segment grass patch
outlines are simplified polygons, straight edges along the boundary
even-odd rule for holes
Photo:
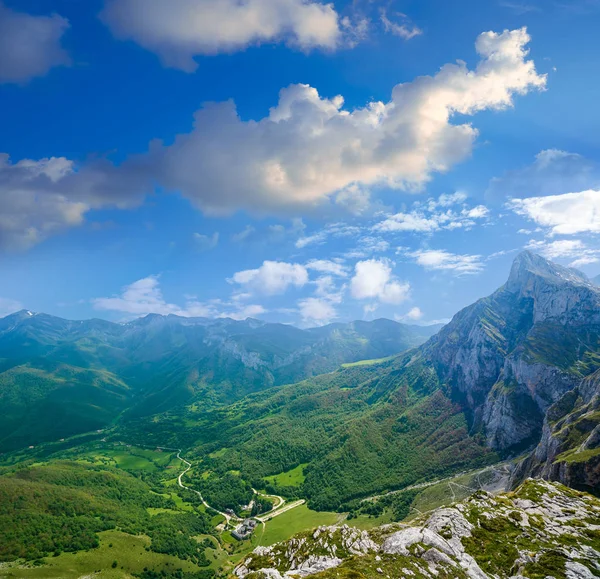
[[[276,475],[265,477],[265,480],[278,486],[285,487],[295,487],[299,486],[304,482],[305,478],[303,471],[307,464],[307,463],[299,465],[293,469]]]
[[[261,545],[266,546],[288,539],[297,533],[315,528],[321,525],[331,525],[337,523],[341,518],[340,514],[331,512],[318,512],[310,510],[305,504],[303,504],[280,515],[267,522],[265,531],[260,542]]]
[[[134,536],[117,531],[99,532],[100,544],[99,548],[73,553],[64,553],[57,557],[48,557],[44,559],[44,566],[36,567],[3,569],[10,577],[37,578],[75,579],[99,571],[94,577],[101,579],[123,578],[135,573],[140,573],[145,567],[159,571],[164,568],[174,570],[179,568],[187,572],[196,572],[201,569],[189,561],[184,561],[173,556],[146,551],[146,547],[150,544],[150,538],[143,536]],[[117,560],[117,567],[113,570],[112,563]]]
[[[383,513],[379,516],[365,515],[358,515],[346,521],[348,525],[363,530],[369,530],[382,525],[391,523],[393,522],[393,518],[391,509],[385,509]]]
[[[368,366],[385,362],[394,358],[396,356],[390,356],[388,357],[373,359],[363,360],[351,363],[346,363],[341,365],[342,368],[347,368],[363,366]]]
[[[586,462],[591,459],[599,455],[600,455],[600,448],[594,448],[596,449],[591,449],[580,452],[566,451],[568,452],[563,453],[556,458],[554,462],[560,462],[575,463]]]

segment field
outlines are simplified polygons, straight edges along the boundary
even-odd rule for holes
[[[300,486],[304,482],[305,478],[303,470],[307,463],[298,466],[286,472],[266,477],[265,480],[279,486]]]
[[[362,360],[355,362],[349,363],[345,363],[340,366],[343,368],[348,368],[362,366],[368,366],[384,362],[391,359],[395,356],[386,357],[377,359]]]
[[[271,519],[267,522],[265,531],[260,542],[264,547],[274,543],[286,540],[297,533],[315,528],[321,525],[332,525],[343,519],[345,515],[331,512],[321,512],[311,511],[306,505],[302,505]]]
[[[146,549],[150,542],[147,536],[134,536],[116,531],[99,532],[100,546],[96,549],[74,553],[64,553],[57,557],[48,557],[44,559],[45,566],[41,567],[30,566],[25,568],[0,567],[0,578],[38,578],[75,579],[102,570],[94,575],[94,579],[114,579],[128,577],[133,573],[140,573],[146,567],[150,569],[160,569],[164,567],[191,572],[201,570],[196,565],[173,556],[155,553]],[[112,569],[113,561],[117,562],[116,568]]]
[[[159,471],[169,467],[179,467],[179,462],[173,452],[146,449],[133,446],[128,446],[116,443],[112,445],[100,445],[87,452],[77,455],[77,459],[98,464],[110,465],[130,471],[153,472]]]

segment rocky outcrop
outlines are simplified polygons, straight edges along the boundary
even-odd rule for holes
[[[588,578],[600,575],[600,501],[589,495],[571,490],[559,484],[529,479],[516,492],[498,496],[481,491],[465,501],[449,508],[438,509],[406,525],[389,525],[367,532],[347,527],[324,527],[271,547],[259,547],[235,569],[238,579],[289,579],[311,575],[321,578],[344,577],[426,578],[467,579],[518,579],[544,577]]]

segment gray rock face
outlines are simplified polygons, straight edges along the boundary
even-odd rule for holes
[[[438,509],[405,525],[401,524],[388,525],[366,532],[346,526],[321,527],[315,531],[267,548],[258,548],[237,567],[235,574],[241,579],[252,573],[265,579],[290,579],[312,575],[328,569],[340,567],[334,574],[342,577],[355,575],[359,568],[361,576],[395,578],[453,577],[459,579],[525,579],[539,576],[539,566],[549,552],[560,555],[558,561],[553,563],[556,576],[578,579],[589,579],[600,571],[600,553],[596,551],[593,533],[600,529],[600,501],[589,495],[578,493],[554,483],[529,480],[516,492],[498,497],[482,491],[454,507]],[[354,544],[357,536],[365,543],[365,550],[351,553],[344,545]]]
[[[515,259],[507,283],[492,295],[459,312],[450,323],[420,349],[420,354],[433,365],[442,384],[448,385],[455,398],[461,401],[469,412],[472,433],[482,433],[489,447],[501,452],[510,453],[540,444],[536,452],[536,462],[547,461],[545,469],[539,469],[534,473],[566,480],[566,470],[573,473],[574,468],[552,469],[549,464],[566,447],[554,439],[555,426],[547,417],[547,413],[561,404],[561,400],[571,392],[578,392],[587,405],[599,391],[600,380],[589,379],[600,367],[600,287],[592,283],[580,272],[557,265],[529,252],[524,252]],[[600,442],[600,429],[592,434],[595,423],[591,425],[583,449],[597,449]],[[522,467],[520,480],[532,471]]]

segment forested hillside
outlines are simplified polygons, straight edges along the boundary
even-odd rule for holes
[[[233,402],[246,394],[336,369],[344,362],[389,356],[421,343],[440,327],[409,326],[386,320],[340,324],[306,330],[280,324],[269,324],[250,319],[243,321],[151,315],[126,324],[116,324],[100,320],[74,321],[23,311],[0,320],[0,452],[32,445],[106,427],[118,418],[122,420],[163,412],[197,401],[210,406]]]

